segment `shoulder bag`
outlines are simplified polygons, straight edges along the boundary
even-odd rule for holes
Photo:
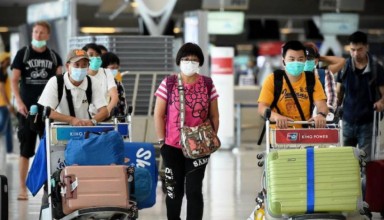
[[[209,118],[199,125],[194,127],[184,126],[185,118],[185,103],[184,90],[181,78],[181,74],[178,74],[178,87],[180,102],[180,132],[181,144],[183,153],[186,158],[195,159],[207,156],[211,154],[221,147],[221,143],[215,132],[209,119]]]

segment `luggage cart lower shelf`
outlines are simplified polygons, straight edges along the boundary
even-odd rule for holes
[[[138,212],[137,208],[129,209],[128,210],[123,208],[115,207],[98,207],[96,208],[90,208],[77,210],[66,216],[61,219],[62,220],[90,220],[88,219],[97,220],[134,220],[138,218]]]

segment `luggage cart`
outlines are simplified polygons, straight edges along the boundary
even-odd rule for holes
[[[75,137],[83,136],[85,132],[102,132],[108,130],[116,130],[123,136],[130,138],[130,125],[129,121],[126,123],[101,123],[97,126],[92,126],[88,127],[84,126],[70,126],[64,123],[51,122],[49,119],[45,119],[46,133],[46,144],[47,166],[47,175],[48,181],[55,170],[62,169],[65,165],[64,160],[65,162],[64,154],[65,146],[68,140]],[[96,219],[121,220],[133,220],[138,218],[138,212],[137,208],[134,204],[131,208],[127,209],[119,207],[95,207],[77,210],[60,219],[64,220],[77,219],[75,220]],[[51,187],[49,184],[48,189],[48,206],[42,210],[41,219],[44,220],[52,220],[52,206]],[[116,118],[114,122],[117,122]]]
[[[265,153],[256,155],[259,160],[258,166],[264,166],[264,170],[262,180],[262,187],[263,189],[256,200],[258,204],[254,219],[293,219],[297,220],[306,219],[336,219],[341,220],[345,219],[348,213],[336,212],[331,212],[333,211],[322,213],[310,212],[310,214],[306,214],[306,212],[294,214],[283,214],[279,216],[271,216],[269,212],[268,201],[268,193],[267,189],[268,179],[268,167],[267,160],[269,154],[274,152],[286,150],[299,149],[305,149],[309,147],[314,148],[324,148],[341,147],[342,142],[342,122],[340,119],[337,124],[330,124],[325,128],[320,129],[314,128],[279,129],[271,128],[269,118],[271,114],[270,109],[267,109],[265,114],[266,122],[266,149]],[[356,209],[365,217],[364,208],[367,206],[360,198]],[[355,180],[360,181],[360,167],[365,165],[364,161],[360,159],[357,169],[357,175],[355,176]],[[301,125],[305,124],[311,126],[313,123],[299,121],[291,123],[292,126]],[[365,156],[365,155],[357,150],[354,156],[358,158]],[[270,193],[276,192],[278,186],[270,184],[270,188],[273,192]],[[291,158],[288,157],[287,160],[296,160],[295,156]],[[361,195],[361,188],[357,187],[360,192],[355,192]],[[277,154],[271,154],[274,156],[282,156]],[[310,175],[307,168],[306,175]],[[310,195],[307,195],[307,200]],[[292,198],[295,195],[291,195]],[[309,189],[307,189],[307,194]]]

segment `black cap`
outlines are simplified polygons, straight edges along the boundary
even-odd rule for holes
[[[306,47],[306,57],[309,61],[310,60],[320,57],[319,56],[318,52],[313,49],[312,47]]]

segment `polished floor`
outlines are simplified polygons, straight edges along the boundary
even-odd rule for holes
[[[249,144],[242,144],[240,148],[233,151],[227,150],[222,150],[216,153],[211,157],[204,182],[204,198],[205,202],[204,213],[204,220],[246,220],[255,206],[255,197],[260,187],[262,169],[257,166],[256,154],[263,149],[250,142]],[[35,197],[30,196],[28,201],[20,201],[16,200],[18,192],[18,160],[17,156],[8,156],[5,158],[0,158],[0,173],[6,173],[9,183],[10,213],[9,220],[33,220],[38,219],[42,191]],[[139,211],[139,219],[147,220],[151,219],[162,220],[166,219],[165,201],[164,203],[165,196],[161,190],[160,182],[157,189],[157,201],[154,207]],[[185,219],[185,207],[183,207],[182,215],[182,219]],[[380,219],[377,214],[374,219]]]

